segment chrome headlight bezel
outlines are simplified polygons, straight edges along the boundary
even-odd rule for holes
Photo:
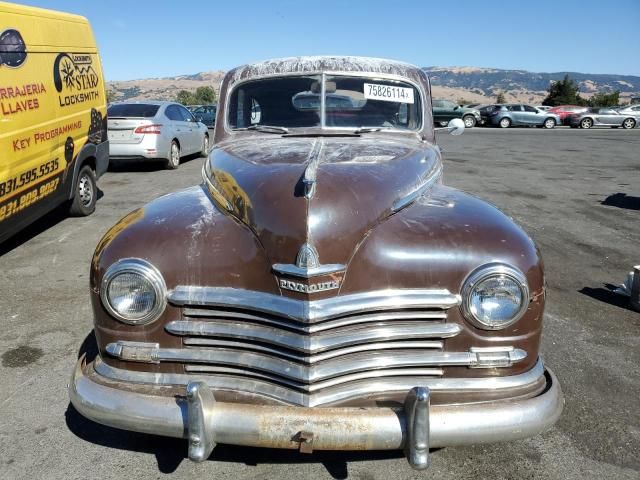
[[[484,330],[502,330],[512,325],[520,319],[527,310],[530,301],[529,288],[525,275],[518,269],[509,265],[497,263],[490,263],[482,266],[475,270],[465,279],[461,292],[462,301],[461,307],[464,317],[473,325]],[[522,295],[522,302],[517,312],[510,320],[498,325],[487,324],[480,319],[476,317],[471,308],[471,294],[474,288],[484,281],[492,277],[500,278],[506,277],[515,282],[518,286]]]
[[[158,319],[165,309],[166,305],[167,289],[164,279],[157,268],[148,262],[144,260],[136,258],[126,258],[116,262],[109,267],[102,278],[100,289],[100,297],[103,305],[110,315],[122,322],[131,325],[142,325],[150,323]],[[153,308],[145,315],[139,318],[128,318],[116,310],[111,304],[108,293],[111,281],[119,275],[126,273],[141,275],[153,288],[155,295],[155,303]]]

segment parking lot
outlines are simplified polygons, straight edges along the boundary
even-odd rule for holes
[[[218,446],[209,461],[197,465],[186,459],[186,442],[121,431],[98,425],[83,418],[68,403],[67,384],[79,351],[91,342],[92,323],[88,292],[89,263],[96,244],[110,226],[128,212],[159,196],[200,182],[201,157],[184,162],[177,171],[164,170],[160,165],[120,165],[98,181],[102,193],[95,214],[86,218],[69,218],[54,212],[0,246],[0,359],[0,478],[160,478],[172,473],[174,478],[338,478],[378,479],[401,478],[510,478],[527,479],[638,478],[640,467],[640,313],[628,309],[625,299],[611,292],[611,285],[621,283],[631,266],[640,262],[640,130],[500,129],[474,129],[459,137],[439,136],[445,154],[445,183],[473,193],[497,205],[521,224],[537,243],[545,260],[548,289],[542,357],[560,380],[567,400],[562,418],[552,430],[536,438],[505,444],[433,450],[430,469],[424,474],[410,469],[401,452],[335,453],[321,452],[309,456],[294,452]]]

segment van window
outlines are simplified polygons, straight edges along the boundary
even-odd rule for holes
[[[159,105],[147,104],[114,104],[109,107],[107,112],[109,117],[126,117],[147,118],[154,117],[159,109]]]

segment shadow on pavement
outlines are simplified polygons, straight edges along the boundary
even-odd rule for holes
[[[83,417],[70,403],[65,414],[66,425],[74,435],[88,442],[105,447],[152,454],[156,457],[158,469],[161,473],[173,473],[183,460],[187,462],[187,444],[185,440],[126,431],[101,425]],[[359,462],[403,458],[403,453],[398,451],[340,452],[320,451],[309,454],[304,454],[294,450],[282,450],[224,445],[217,445],[208,461],[236,463],[240,463],[250,466],[257,466],[263,464],[290,464],[321,463],[333,479],[348,479],[348,462]]]
[[[163,170],[167,170],[166,164],[166,160],[155,160],[142,159],[138,160],[110,160],[108,171],[110,173],[125,173],[136,172],[140,173],[149,172],[154,172]],[[180,165],[185,164],[193,160],[204,158],[200,153],[198,153],[181,158]]]
[[[624,193],[617,193],[609,196],[601,202],[602,205],[618,207],[618,208],[636,210],[640,210],[640,197],[629,196]]]
[[[0,257],[25,243],[56,225],[70,216],[68,212],[69,206],[68,202],[63,204],[55,208],[16,233],[0,244]],[[97,201],[104,197],[104,192],[98,187],[97,196]]]
[[[615,293],[614,291],[617,287],[616,285],[608,284],[604,284],[604,288],[597,288],[585,287],[579,290],[580,293],[599,301],[628,310],[634,311],[629,304],[629,297]]]

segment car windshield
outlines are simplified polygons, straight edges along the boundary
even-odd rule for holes
[[[159,105],[151,104],[113,104],[107,110],[108,117],[126,117],[147,118],[154,117],[159,109]]]
[[[421,100],[418,89],[406,82],[373,77],[335,75],[300,75],[248,81],[238,86],[232,91],[227,112],[228,123],[231,129],[242,129],[263,127],[304,128],[334,128],[357,129],[363,128],[413,130],[419,129],[421,124]]]
[[[200,107],[194,108],[192,109],[192,113],[196,114],[197,113],[206,113],[210,111],[213,111],[214,109],[213,107],[201,106]]]

